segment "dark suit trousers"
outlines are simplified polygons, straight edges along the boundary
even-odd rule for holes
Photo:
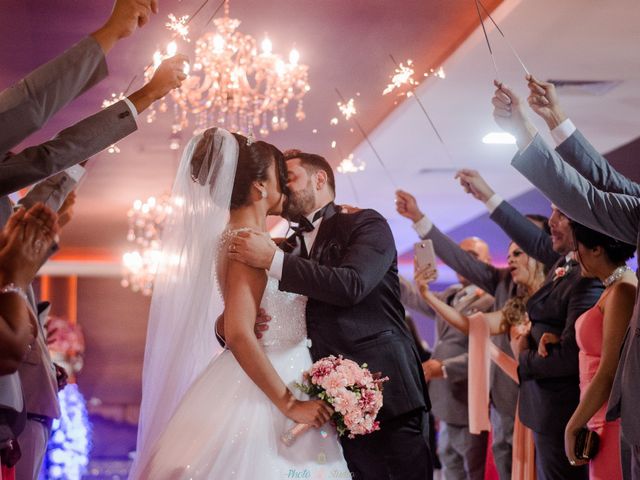
[[[421,410],[416,410],[381,423],[381,430],[368,435],[358,436],[353,439],[343,438],[341,442],[346,460],[354,480],[433,480],[433,469],[432,456],[429,446],[429,427],[427,411]]]
[[[588,464],[577,467],[571,466],[564,452],[564,435],[560,433],[545,434],[534,432],[534,437],[536,460],[535,458],[536,468],[537,480],[589,480]]]

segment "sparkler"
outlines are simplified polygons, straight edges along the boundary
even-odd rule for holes
[[[337,168],[337,171],[342,174],[345,175],[350,185],[353,192],[356,204],[360,204],[359,196],[353,179],[351,174],[357,173],[364,170],[366,166],[365,162],[358,159],[354,162],[354,158],[353,154],[349,154],[349,156],[345,157],[341,149],[337,148],[342,159],[340,163]]]
[[[337,104],[341,112],[345,118],[347,120],[351,119],[357,112],[356,107],[355,109],[354,99],[350,98],[348,102],[344,103],[344,101]],[[337,125],[337,120],[336,123]]]
[[[525,73],[525,74],[530,75],[529,71],[513,46],[507,37],[480,0],[476,0],[476,8],[479,6],[489,18],[500,34],[513,54],[517,59]],[[478,15],[480,15],[480,11],[478,9]],[[482,17],[480,17],[480,21],[482,21]],[[483,27],[484,29],[484,22]]]
[[[355,112],[355,106],[354,109],[354,113],[348,117],[352,119],[354,123],[360,132],[363,137],[370,147],[386,174],[395,189],[399,188],[398,187],[391,174],[369,137],[361,125],[357,118],[353,115]],[[335,90],[340,100],[338,105],[340,108],[340,104],[344,105],[348,105],[340,91],[336,88]],[[354,99],[350,99],[350,103],[351,101]]]
[[[186,32],[188,34],[190,24],[198,15],[209,2],[211,0],[204,0],[195,11],[192,15],[188,15],[178,18],[171,14],[169,16],[170,23],[165,24],[173,33],[170,43],[179,37],[182,37],[182,32]],[[204,26],[208,25],[217,14],[222,7],[228,0],[222,0]],[[123,95],[126,96],[134,82],[138,77],[137,73],[132,78],[124,92]],[[146,66],[143,71],[143,77],[147,72],[156,62],[155,53],[153,61]]]
[[[366,167],[366,163],[358,159],[354,163],[354,155],[351,153],[345,158],[341,161],[337,168],[337,172],[344,174],[350,174],[359,172],[364,171]]]
[[[392,77],[391,78],[391,83],[387,85],[383,92],[383,96],[391,92],[395,89],[399,89],[404,85],[409,85],[413,87],[417,86],[419,84],[413,77],[415,71],[412,67],[413,63],[411,59],[409,59],[406,66],[401,63],[396,65],[396,68]]]
[[[183,41],[190,42],[189,33],[189,27],[187,23],[190,15],[186,15],[178,18],[172,13],[168,14],[169,21],[165,25],[169,30],[175,32],[175,35],[181,38]]]
[[[434,123],[431,118],[424,105],[420,99],[415,93],[415,85],[419,85],[417,83],[408,83],[411,87],[410,91],[406,93],[406,96],[415,98],[419,106],[427,119],[429,124],[436,135],[449,161],[453,164],[455,163],[443,139]],[[396,66],[396,73],[402,66],[402,64],[399,64],[392,55],[389,55],[392,61]],[[443,77],[438,74],[433,76],[439,76],[440,78],[444,78],[444,71],[441,66],[438,73],[442,72]],[[410,79],[412,77],[407,77]],[[409,64],[410,60],[407,63]]]
[[[479,19],[484,35],[486,42],[492,61],[496,76],[496,79],[498,79],[500,75],[497,66],[493,52],[484,23],[480,10],[479,3],[477,0],[475,0],[475,3]]]

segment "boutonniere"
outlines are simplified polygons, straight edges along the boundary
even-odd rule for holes
[[[553,282],[567,275],[571,269],[571,265],[569,264],[564,265],[566,266],[556,268],[554,272]]]

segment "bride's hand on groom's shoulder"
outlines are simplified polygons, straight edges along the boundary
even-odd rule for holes
[[[269,269],[276,251],[278,248],[267,232],[258,232],[251,230],[243,230],[236,233],[229,244],[228,258],[237,261],[244,263],[254,268]]]

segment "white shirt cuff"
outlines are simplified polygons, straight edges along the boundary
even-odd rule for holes
[[[277,249],[272,260],[272,262],[268,272],[268,275],[280,281],[282,277],[283,268],[284,260],[284,253],[281,249]]]
[[[425,214],[421,219],[414,223],[412,226],[417,233],[420,238],[423,239],[428,235],[432,228],[433,224]]]
[[[137,109],[136,108],[132,102],[127,98],[125,97],[123,100],[126,104],[130,110],[132,114],[135,121],[137,121],[138,113]]]
[[[497,207],[502,203],[503,199],[500,195],[496,194],[494,194],[485,204],[486,207],[490,214],[494,212]]]
[[[550,131],[552,137],[555,142],[556,146],[560,145],[572,135],[576,131],[576,127],[568,117],[556,127]]]
[[[77,184],[79,183],[81,179],[85,176],[86,172],[86,169],[82,166],[78,164],[76,164],[66,169],[65,171],[73,181]]]

